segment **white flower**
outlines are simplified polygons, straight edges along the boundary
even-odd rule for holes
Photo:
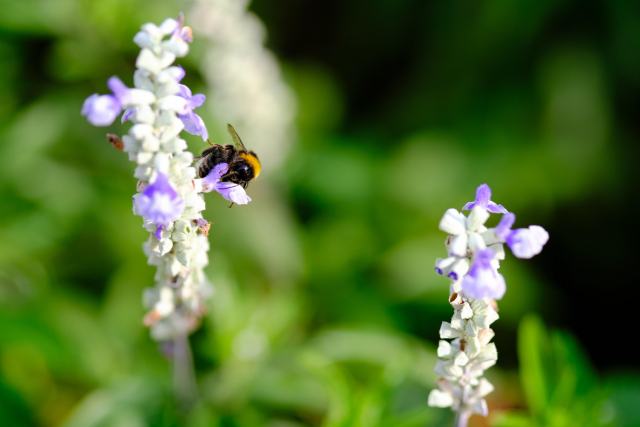
[[[469,257],[478,249],[486,249],[486,244],[480,233],[487,231],[484,225],[489,216],[489,212],[478,206],[472,209],[468,218],[454,209],[448,209],[439,224],[439,229],[453,236],[447,239],[447,248],[450,256],[461,257]]]
[[[470,261],[466,258],[460,258],[452,256],[444,259],[438,258],[435,265],[435,270],[438,274],[443,275],[452,280],[452,281],[456,281],[463,277],[468,271],[470,266]]]

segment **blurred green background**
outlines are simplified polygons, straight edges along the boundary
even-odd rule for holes
[[[298,427],[303,426],[444,426],[452,424],[452,412],[425,406],[436,379],[433,370],[440,322],[451,318],[447,282],[432,271],[435,259],[445,253],[438,221],[445,210],[472,201],[477,185],[488,182],[496,200],[518,216],[516,226],[543,225],[552,235],[542,254],[529,261],[508,256],[501,270],[509,286],[495,328],[500,360],[486,375],[497,388],[488,398],[489,418],[472,417],[471,426],[640,426],[640,367],[633,346],[635,276],[630,274],[638,254],[634,217],[640,196],[637,190],[640,82],[640,3],[627,1],[516,0],[512,1],[330,0],[319,2],[256,0],[247,7],[266,25],[266,45],[280,60],[284,80],[295,92],[295,132],[289,144],[262,145],[245,137],[252,130],[235,124],[246,144],[272,163],[248,190],[253,202],[230,209],[217,194],[208,194],[205,218],[212,221],[209,277],[216,289],[207,318],[191,339],[201,400],[187,412],[173,404],[170,362],[142,325],[141,290],[153,284],[154,269],[146,264],[141,245],[148,235],[131,212],[134,164],[104,141],[105,132],[126,133],[127,124],[95,129],[79,113],[83,100],[93,92],[106,93],[106,78],[117,74],[130,86],[138,48],[130,41],[140,25],[186,12],[188,25],[194,4],[169,0],[0,0],[0,407],[1,426],[222,426]],[[188,72],[185,81],[194,91],[211,95],[204,58],[215,47],[196,30],[191,54],[180,62]],[[231,118],[207,104],[198,111],[209,125],[213,142],[226,142],[222,125]],[[201,0],[197,10],[223,24],[229,9],[222,0]],[[185,136],[196,154],[206,146],[200,138]],[[229,28],[231,40],[251,29]]]

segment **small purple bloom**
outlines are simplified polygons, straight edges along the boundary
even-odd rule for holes
[[[487,298],[497,300],[501,299],[504,295],[506,291],[506,286],[504,278],[491,264],[494,253],[491,249],[487,248],[482,250],[477,251],[473,264],[468,273],[464,278],[461,285],[463,291],[469,296],[473,298]]]
[[[155,234],[157,238],[162,228],[167,226],[169,222],[177,220],[184,211],[184,202],[180,197],[169,181],[168,177],[164,173],[159,172],[156,179],[152,184],[148,186],[140,196],[136,198],[136,203],[139,211],[142,216],[155,224],[159,227]]]
[[[221,182],[220,179],[225,174],[228,169],[228,164],[224,163],[220,163],[206,176],[202,180],[204,192],[210,192],[214,190],[218,192],[226,199],[234,203],[242,205],[242,204],[246,204],[252,200],[246,193],[245,189],[240,185],[230,182]]]
[[[528,228],[523,228],[512,230],[511,229],[515,221],[515,214],[509,213],[502,217],[500,222],[495,228],[495,233],[498,238],[506,243],[516,257],[524,259],[529,259],[538,254],[542,251],[543,247],[547,242],[549,238],[548,232],[539,226],[533,225]]]
[[[501,213],[505,214],[509,212],[501,205],[498,205],[490,200],[491,198],[491,189],[486,183],[479,186],[476,191],[476,197],[474,202],[470,202],[464,205],[463,210],[471,210],[475,206],[479,206],[487,210],[492,213]]]
[[[192,95],[191,89],[184,85],[179,85],[180,89],[179,96],[187,100],[187,113],[178,115],[184,125],[184,130],[189,133],[195,135],[201,135],[205,142],[208,138],[208,132],[202,118],[193,112],[193,110],[201,106],[206,99],[206,95],[200,94]]]
[[[84,101],[81,114],[87,117],[88,121],[95,126],[107,126],[111,125],[122,110],[122,106],[128,104],[130,100],[130,91],[118,77],[114,76],[108,80],[107,85],[115,95],[103,95],[93,94]]]
[[[528,228],[512,230],[505,241],[516,257],[524,259],[529,259],[538,254],[542,251],[543,247],[547,242],[549,238],[548,232],[539,226],[533,225]]]
[[[121,110],[121,105],[115,96],[111,95],[98,95],[97,93],[90,96],[85,100],[80,114],[86,116],[89,123],[95,126],[108,126],[112,124]]]

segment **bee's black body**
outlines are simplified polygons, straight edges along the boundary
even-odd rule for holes
[[[202,152],[201,156],[196,159],[203,159],[199,166],[199,175],[202,179],[209,174],[218,164],[224,163],[228,164],[228,168],[220,180],[223,182],[230,182],[238,184],[246,188],[249,182],[257,177],[260,173],[261,165],[255,152],[246,149],[244,145],[231,125],[228,125],[229,132],[233,138],[242,147],[237,147],[230,144],[225,145],[213,144]]]
[[[244,185],[257,176],[252,164],[245,157],[252,156],[257,159],[256,153],[245,149],[238,149],[232,145],[224,145],[214,144],[209,148],[204,150],[200,156],[203,160],[199,167],[199,176],[202,178],[209,174],[215,166],[221,163],[227,163],[229,167],[228,171],[222,176],[221,181],[226,182],[233,182],[242,185]]]

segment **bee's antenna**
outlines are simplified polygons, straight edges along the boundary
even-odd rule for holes
[[[234,204],[234,203],[233,201],[229,207],[230,209]]]

